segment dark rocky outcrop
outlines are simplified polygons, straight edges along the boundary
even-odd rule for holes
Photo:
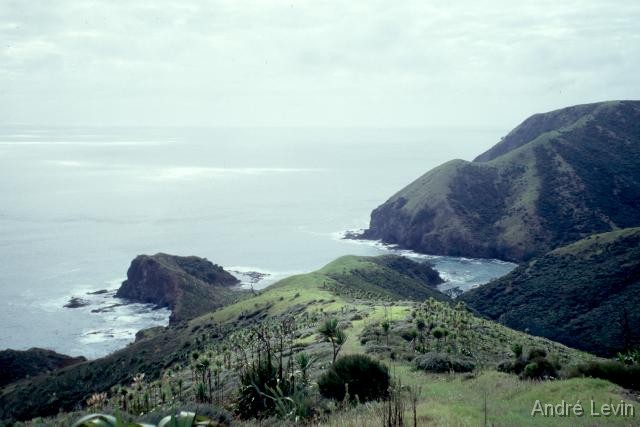
[[[571,107],[531,117],[515,129],[498,144],[472,162],[453,160],[426,173],[372,212],[369,230],[364,231],[363,238],[380,240],[424,253],[504,259],[519,262],[596,233],[622,228],[640,226],[640,101],[615,101]]]
[[[79,308],[87,306],[90,304],[87,300],[82,299],[78,297],[71,297],[68,303],[63,306],[66,308]]]
[[[604,356],[611,356],[620,351],[640,345],[640,314],[637,309],[637,303],[640,299],[640,228],[631,228],[592,236],[533,259],[523,264],[509,274],[486,285],[469,291],[460,297],[471,307],[487,317],[519,330],[526,330],[535,335],[543,336],[570,346]]]
[[[7,349],[9,350],[0,351],[0,388],[15,381],[28,377],[32,377],[47,372],[86,361],[85,357],[73,357],[57,353],[51,350],[36,348],[32,348],[25,351]]]
[[[240,282],[232,275],[219,266],[212,263],[206,259],[193,256],[183,257],[160,253],[152,256],[140,255],[133,260],[127,272],[127,279],[117,291],[116,296],[137,302],[154,304],[161,307],[168,307],[172,312],[170,320],[173,323],[192,318],[235,301],[241,291],[232,288]]]

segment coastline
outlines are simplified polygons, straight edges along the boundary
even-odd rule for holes
[[[467,291],[487,283],[506,274],[515,268],[517,264],[511,262],[493,258],[488,259],[482,258],[460,257],[454,257],[443,255],[423,254],[409,249],[405,249],[398,245],[385,243],[380,240],[374,240],[361,237],[364,229],[337,231],[334,237],[350,243],[374,247],[384,253],[403,256],[415,261],[430,262],[446,282],[437,286],[438,290],[454,298]],[[495,270],[495,274],[481,274],[477,276],[467,267],[479,265],[478,269],[489,265],[489,270]]]

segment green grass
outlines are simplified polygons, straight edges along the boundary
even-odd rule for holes
[[[482,426],[486,419],[487,426],[584,426],[605,425],[620,426],[636,424],[636,419],[622,416],[600,417],[590,417],[590,401],[593,400],[597,406],[611,402],[616,403],[623,399],[634,406],[636,417],[640,416],[640,405],[622,389],[605,381],[590,379],[577,379],[547,382],[520,381],[517,377],[491,371],[485,371],[470,379],[461,374],[447,375],[430,375],[414,372],[404,366],[392,366],[391,370],[404,386],[415,387],[423,387],[417,408],[418,426]],[[334,412],[317,425],[365,427],[380,425],[382,412],[386,409],[379,403],[360,405],[347,411]],[[579,399],[585,406],[585,415],[581,417],[544,417],[531,415],[536,399],[543,403],[561,403],[563,399],[569,403],[576,403]],[[411,404],[407,402],[404,415],[405,425],[414,425]]]

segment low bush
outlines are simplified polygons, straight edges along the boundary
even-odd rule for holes
[[[365,349],[366,353],[376,354],[379,355],[383,355],[391,352],[394,348],[395,347],[388,346],[383,343],[379,344],[374,343],[372,344],[367,344]]]
[[[240,375],[240,385],[238,403],[238,415],[242,418],[246,419],[251,418],[260,418],[272,415],[276,413],[276,404],[275,400],[269,397],[274,390],[278,389],[287,394],[292,393],[291,384],[287,381],[279,381],[278,369],[271,362],[271,358],[262,360],[247,367]]]
[[[533,360],[537,358],[546,358],[547,356],[547,350],[538,348],[534,348],[529,351],[528,357],[527,360]]]
[[[640,365],[640,349],[634,349],[622,353],[618,353],[617,357],[618,361],[627,365]]]
[[[523,356],[523,350],[521,344],[515,344],[511,347],[514,354],[514,360],[506,360],[498,364],[497,370],[506,373],[513,373],[518,375],[523,379],[540,379],[557,378],[561,367],[556,357],[547,358],[547,353],[546,349],[534,348],[528,351],[527,357]]]
[[[322,396],[339,401],[344,400],[348,387],[349,400],[363,402],[381,399],[387,396],[390,383],[390,379],[387,367],[370,357],[362,354],[344,356],[337,360],[318,380],[319,390]]]
[[[640,365],[626,365],[618,361],[606,360],[608,361],[593,361],[570,368],[567,373],[567,377],[587,377],[598,378],[610,381],[623,387],[635,390],[640,390]]]
[[[471,360],[447,354],[438,353],[434,352],[430,352],[415,358],[413,362],[416,369],[429,372],[440,373],[453,371],[456,372],[470,372],[475,368],[475,364]]]
[[[555,366],[548,360],[544,357],[537,357],[526,364],[521,375],[523,378],[530,379],[558,378],[558,374]]]

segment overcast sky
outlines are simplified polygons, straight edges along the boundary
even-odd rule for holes
[[[30,1],[0,1],[0,123],[60,125],[359,126],[479,126],[511,128],[531,114],[574,104],[604,100],[640,98],[640,1],[530,1],[392,0],[305,1],[239,0],[211,1],[157,0],[145,1],[86,0]]]

